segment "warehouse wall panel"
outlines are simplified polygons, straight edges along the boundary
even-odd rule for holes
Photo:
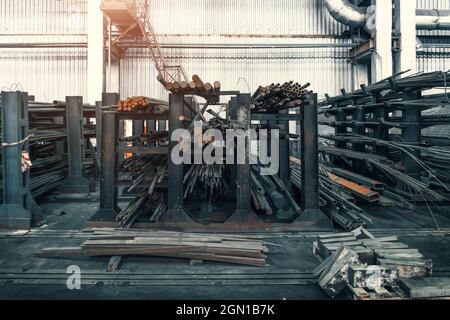
[[[87,0],[14,0],[0,0],[0,87],[4,90],[21,88],[36,96],[37,101],[50,101],[54,99],[63,99],[67,95],[79,95],[87,97],[86,75],[87,71],[87,51],[86,47],[87,37]]]

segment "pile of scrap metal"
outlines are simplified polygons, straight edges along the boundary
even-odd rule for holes
[[[117,106],[119,112],[123,112],[142,111],[150,112],[156,114],[166,114],[169,110],[169,106],[168,102],[160,100],[139,96],[141,97],[131,97],[126,100],[120,100]]]
[[[102,257],[109,257],[136,256],[134,255],[188,259],[198,261],[210,261],[244,265],[262,267],[266,266],[268,249],[267,245],[260,236],[244,235],[185,233],[162,231],[147,231],[128,229],[96,229],[85,232],[90,235],[89,239],[77,247],[70,247],[46,248],[34,255],[44,258]]]
[[[252,112],[271,113],[278,112],[284,110],[296,108],[300,107],[303,103],[304,98],[308,96],[310,93],[307,89],[310,85],[309,83],[305,85],[301,85],[292,81],[281,84],[274,84],[264,87],[260,86],[252,96],[251,104]]]
[[[363,228],[359,228],[351,232],[320,235],[314,243],[313,248],[314,253],[322,263],[314,271],[315,276],[319,277],[318,283],[325,292],[334,298],[346,292],[356,299],[364,300],[375,299],[396,299],[409,297],[414,298],[418,296],[408,296],[409,290],[401,290],[406,288],[412,279],[427,279],[433,275],[433,261],[426,258],[416,249],[409,248],[407,244],[398,241],[398,236],[392,236],[377,238]]]
[[[167,156],[161,155],[156,156],[144,154],[140,154],[124,160],[121,164],[120,169],[121,178],[131,183],[127,190],[128,193],[132,193],[137,190],[138,194],[134,200],[129,204],[127,208],[119,213],[116,219],[120,224],[121,227],[127,228],[131,227],[136,220],[142,216],[147,217],[150,222],[155,222],[167,211],[166,197],[165,193],[156,191],[157,186],[162,184],[167,178],[168,169],[167,160]]]
[[[349,183],[349,181],[340,179],[332,173],[329,169],[322,165],[319,165],[319,195],[321,210],[335,223],[345,230],[349,231],[359,227],[365,227],[373,221],[365,214],[365,211],[355,204],[356,201],[355,194],[361,197],[360,199],[373,201],[374,196],[370,190],[359,185]],[[297,159],[291,157],[291,183],[301,190],[301,162]]]

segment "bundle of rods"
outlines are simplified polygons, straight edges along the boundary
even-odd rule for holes
[[[216,164],[210,165],[203,164],[198,166],[194,164],[186,173],[182,182],[185,184],[185,192],[184,197],[185,199],[191,195],[200,193],[206,194],[210,202],[215,202],[223,195],[224,191],[228,191],[228,186],[223,177],[224,166]]]
[[[166,89],[173,93],[179,94],[200,95],[200,96],[205,95],[218,95],[221,91],[221,81],[216,81],[212,84],[208,82],[204,83],[198,75],[194,75],[191,82],[184,81],[178,82],[180,81],[175,81],[171,83],[167,82],[164,83]]]
[[[270,216],[274,214],[276,217],[278,212],[285,211],[283,212],[291,211],[293,215],[302,213],[302,211],[300,207],[294,199],[284,182],[276,175],[261,175],[261,165],[253,165],[251,169],[251,199],[256,210]]]
[[[400,77],[409,71],[405,71],[397,74],[390,78],[384,79],[376,83],[364,87],[364,89],[354,91],[354,92],[330,98],[319,105],[324,106],[329,105],[336,101],[345,100],[350,100],[356,98],[364,97],[369,94],[367,93],[374,94],[383,92],[383,96],[392,93],[404,91],[412,92],[417,89],[421,90],[425,90],[433,88],[447,88],[450,81],[450,72],[444,72],[440,71],[425,73],[421,73],[401,78]],[[400,101],[399,103],[408,105],[408,101]]]
[[[120,100],[117,106],[119,112],[145,111],[150,112],[157,114],[163,114],[168,113],[169,107],[168,102],[140,96],[141,97],[131,97],[126,100]]]
[[[164,167],[167,162],[167,155],[158,155],[140,154],[126,159],[121,162],[119,170],[121,178],[127,181],[132,181],[136,187],[130,187],[129,190],[135,188],[149,176],[156,172],[159,168]]]
[[[275,113],[279,111],[300,107],[311,92],[306,89],[311,85],[309,83],[301,85],[292,81],[281,84],[274,84],[264,87],[260,86],[252,96],[251,102],[252,104],[252,110],[255,112],[264,112]]]
[[[323,167],[320,165],[319,176],[319,194],[321,210],[335,223],[347,231],[353,230],[359,227],[364,227],[373,222],[366,215],[363,209],[362,209],[347,199],[344,188],[331,179],[329,177]],[[293,166],[291,170],[291,182],[300,189],[301,187],[301,168],[298,166]]]
[[[147,148],[150,146],[154,145],[158,142],[160,144],[166,144],[168,140],[168,132],[166,131],[160,131],[162,132],[157,132],[143,133],[143,134],[126,137],[120,138],[119,141],[127,144],[131,144],[134,146],[141,146],[145,148]]]
[[[150,222],[155,222],[166,212],[167,208],[165,201],[165,197],[164,193],[155,191],[157,186],[163,182],[167,178],[168,170],[167,160],[164,160],[161,156],[153,157],[146,155],[141,155],[125,160],[122,167],[122,173],[128,173],[134,179],[132,186],[128,188],[128,192],[131,192],[141,185],[147,178],[151,176],[151,181],[150,185],[146,190],[142,192],[130,203],[126,209],[119,213],[116,219],[122,228],[129,228],[140,215],[148,215]]]
[[[425,183],[398,170],[398,168],[394,162],[388,158],[365,152],[358,152],[340,148],[328,146],[320,146],[319,151],[324,154],[342,158],[345,162],[349,159],[363,161],[371,166],[372,168],[376,168],[382,172],[386,176],[388,181],[395,182],[395,185],[391,186],[394,193],[401,193],[401,191],[395,188],[398,183],[402,184],[415,193],[420,196],[421,195],[434,201],[440,202],[444,202],[448,200],[446,197],[433,190]],[[395,147],[404,152],[414,160],[418,162],[429,175],[431,180],[438,184],[439,188],[444,188],[448,193],[450,190],[433,172],[427,165],[426,163],[415,157],[411,151],[408,151],[409,148],[417,148],[414,146],[406,146],[398,143],[379,140],[374,138],[366,137],[368,139],[379,145],[384,145],[391,148]],[[363,139],[365,138],[358,135],[357,139]],[[354,137],[356,135],[350,135]]]

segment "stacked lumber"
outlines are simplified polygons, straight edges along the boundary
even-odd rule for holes
[[[262,267],[267,265],[266,261],[268,249],[265,243],[258,237],[239,235],[201,234],[157,231],[147,232],[130,229],[104,230],[97,229],[92,232],[92,237],[77,248],[47,248],[36,254],[36,256],[46,258],[67,257],[72,255],[77,257],[126,256],[134,255],[189,259],[194,260],[211,261]]]
[[[163,114],[168,113],[169,107],[168,103],[164,101],[149,98],[141,96],[137,97],[131,97],[125,100],[119,101],[117,107],[119,112],[123,112],[142,111],[151,112],[155,114]]]
[[[426,258],[416,249],[409,248],[407,244],[398,241],[398,236],[393,236],[380,238],[376,238],[369,232],[363,228],[358,228],[352,232],[346,233],[319,235],[313,246],[314,253],[322,262],[314,271],[315,276],[319,276],[319,286],[332,297],[336,297],[347,287],[355,299],[367,300],[372,299],[392,299],[407,297],[400,288],[400,283],[406,279],[423,279],[432,276],[433,262]]]
[[[163,83],[166,89],[171,92],[177,94],[200,95],[198,96],[207,95],[218,95],[221,91],[221,81],[216,81],[212,84],[208,82],[204,83],[198,75],[194,75],[191,82],[183,81],[165,82]]]

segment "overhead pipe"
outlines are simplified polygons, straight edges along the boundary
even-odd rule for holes
[[[331,16],[339,22],[355,29],[363,27],[368,31],[366,22],[370,16],[367,12],[367,7],[359,7],[352,4],[347,0],[325,0],[325,5]],[[416,29],[421,30],[450,30],[450,10],[439,10],[435,9],[431,10],[424,10],[418,9],[416,12]]]
[[[346,0],[325,0],[325,5],[327,9],[333,18],[339,22],[355,29],[365,26],[367,20],[369,16],[366,12],[367,11],[365,7],[359,7],[352,4]]]
[[[450,30],[450,10],[439,10],[435,9],[431,10],[425,10],[417,9],[416,12],[416,28],[419,30]]]

